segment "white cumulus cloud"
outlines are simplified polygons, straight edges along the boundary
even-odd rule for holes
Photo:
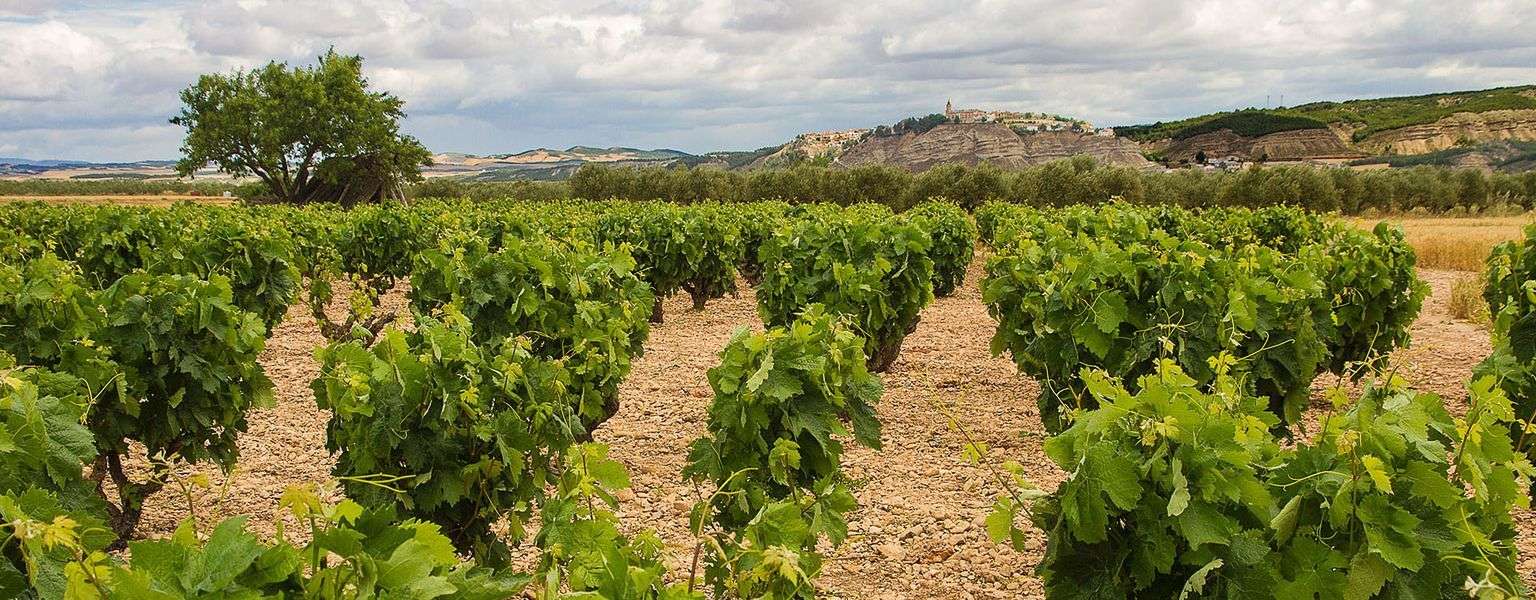
[[[259,66],[268,61],[309,62],[328,48],[363,55],[369,80],[407,100],[407,129],[437,151],[508,152],[535,146],[603,145],[664,146],[696,151],[751,148],[778,143],[803,130],[875,125],[941,109],[946,98],[963,105],[1063,113],[1106,124],[1152,121],[1279,101],[1300,102],[1536,83],[1536,3],[1518,0],[1330,0],[1284,4],[1270,0],[1060,1],[1026,0],[843,2],[808,0],[329,0],[152,0],[128,3],[0,0],[0,147],[7,155],[105,160],[175,157],[180,134],[165,122],[178,108],[177,93],[201,73]]]

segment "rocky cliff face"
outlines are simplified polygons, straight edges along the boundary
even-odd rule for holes
[[[1375,133],[1356,145],[1361,149],[1372,154],[1419,154],[1448,149],[1468,140],[1473,142],[1508,141],[1536,141],[1536,110],[1501,110],[1479,113],[1457,113],[1431,124],[1411,126]]]
[[[988,123],[983,124],[942,124],[925,133],[871,138],[849,148],[837,159],[837,164],[848,166],[883,164],[896,166],[918,172],[943,164],[975,165],[986,162],[1005,169],[1014,169],[1078,155],[1089,155],[1101,162],[1147,169],[1154,166],[1141,155],[1139,145],[1127,139],[1085,135],[1068,132],[1045,132],[1021,136],[1001,124]]]
[[[1449,149],[1469,141],[1476,143],[1503,141],[1536,141],[1536,110],[1502,110],[1479,113],[1458,113],[1430,124],[1409,126],[1375,133],[1358,143],[1352,143],[1354,129],[1346,123],[1334,123],[1329,128],[1281,132],[1249,139],[1225,129],[1180,140],[1165,140],[1144,145],[1150,149],[1161,151],[1170,163],[1191,162],[1201,150],[1210,159],[1236,156],[1249,160],[1256,160],[1267,154],[1270,160],[1294,160],[1350,158],[1384,154],[1413,155]]]
[[[1211,160],[1233,156],[1251,161],[1263,158],[1274,161],[1317,159],[1357,158],[1366,155],[1351,148],[1332,129],[1311,129],[1279,132],[1252,138],[1242,136],[1226,129],[1198,135],[1168,143],[1164,149],[1164,155],[1170,163],[1193,162],[1201,151]]]

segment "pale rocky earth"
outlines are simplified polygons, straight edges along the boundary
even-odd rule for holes
[[[1200,151],[1212,159],[1236,156],[1252,162],[1267,154],[1270,161],[1326,160],[1349,159],[1385,154],[1408,155],[1421,154],[1454,148],[1468,142],[1475,143],[1536,140],[1536,110],[1497,110],[1478,113],[1456,113],[1432,123],[1402,127],[1375,133],[1358,142],[1353,139],[1355,128],[1346,123],[1331,123],[1329,128],[1279,132],[1257,137],[1245,137],[1226,129],[1194,136],[1181,140],[1162,140],[1141,144],[1145,150],[1162,152],[1170,162],[1193,161]],[[1466,164],[1475,167],[1487,165]]]
[[[1402,127],[1372,134],[1357,145],[1360,149],[1373,153],[1419,154],[1453,148],[1465,141],[1482,142],[1515,140],[1520,141],[1536,140],[1536,110],[1498,110],[1479,113],[1455,113],[1431,124]]]
[[[870,138],[847,149],[837,159],[837,164],[851,167],[872,164],[891,165],[918,172],[943,164],[964,164],[974,166],[984,161],[1004,169],[1015,169],[1079,155],[1091,156],[1102,163],[1146,169],[1155,166],[1141,155],[1139,146],[1130,139],[1079,134],[1071,132],[1044,132],[1020,135],[1004,125],[995,123],[955,124],[940,124],[927,132]]]
[[[1310,129],[1279,132],[1252,138],[1240,136],[1227,128],[1218,131],[1192,136],[1186,139],[1174,141],[1168,144],[1164,153],[1168,160],[1176,163],[1182,161],[1194,162],[1198,153],[1203,151],[1208,159],[1214,159],[1236,156],[1248,160],[1255,160],[1267,156],[1269,161],[1281,161],[1315,159],[1359,158],[1366,155],[1350,148],[1329,129]]]
[[[999,490],[989,469],[970,464],[961,455],[968,438],[990,446],[989,465],[1012,459],[1023,463],[1039,486],[1052,490],[1065,476],[1042,453],[1043,434],[1034,400],[1038,388],[1032,380],[1018,375],[1008,358],[992,358],[987,347],[994,325],[979,298],[980,256],[955,297],[939,299],[928,308],[891,371],[883,376],[887,392],[878,409],[883,425],[883,449],[852,448],[846,458],[847,473],[860,482],[855,493],[861,506],[852,519],[850,542],[832,552],[820,582],[829,597],[857,599],[991,599],[1040,597],[1042,587],[1031,571],[1043,552],[1044,534],[1030,532],[1027,550],[1021,553],[988,542],[981,522]],[[697,494],[680,476],[689,443],[704,432],[711,393],[705,375],[737,327],[761,328],[750,291],[738,297],[714,301],[702,312],[693,312],[684,294],[668,300],[666,323],[653,328],[645,354],[622,389],[622,409],[595,434],[631,472],[634,489],[621,495],[620,515],[627,529],[653,528],[669,544],[674,572],[686,572],[694,542],[687,529],[687,513]],[[252,412],[250,429],[240,440],[242,461],[229,479],[209,467],[212,490],[192,489],[191,504],[205,528],[224,515],[251,515],[250,530],[265,537],[273,534],[279,496],[288,485],[305,482],[327,483],[332,462],[324,447],[325,412],[316,409],[308,384],[318,373],[312,350],[323,341],[303,310],[296,306],[270,339],[263,363],[279,388],[277,407]],[[1395,357],[1419,388],[1442,393],[1454,412],[1464,406],[1462,387],[1473,365],[1488,352],[1488,334],[1475,325],[1449,318],[1445,304],[1455,272],[1423,271],[1434,292],[1414,329],[1415,346]],[[187,514],[189,504],[176,489],[167,489],[150,502],[141,532],[149,536],[168,535]],[[1521,526],[1522,573],[1529,583],[1536,583],[1536,518],[1526,511],[1518,516]],[[399,290],[388,301],[392,307],[402,303]],[[200,471],[183,467],[182,476]]]

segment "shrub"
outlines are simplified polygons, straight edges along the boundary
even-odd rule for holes
[[[1173,139],[1184,139],[1205,133],[1228,129],[1244,137],[1256,137],[1284,131],[1312,129],[1325,129],[1328,125],[1314,119],[1256,110],[1248,110],[1233,113],[1180,129],[1172,134]]]
[[[970,211],[993,199],[1038,207],[1101,204],[1116,198],[1129,203],[1201,208],[1221,205],[1253,208],[1282,205],[1355,214],[1408,211],[1417,208],[1426,214],[1461,207],[1469,213],[1500,204],[1527,208],[1536,203],[1536,174],[1484,173],[1444,165],[1360,172],[1345,169],[1286,166],[1249,169],[1234,173],[1177,169],[1171,172],[1149,172],[1098,163],[1088,156],[1079,156],[1006,171],[986,163],[976,166],[942,165],[916,175],[890,166],[827,167],[801,164],[788,168],[763,168],[742,174],[711,168],[634,169],[584,165],[570,181],[576,197],[597,200],[668,201],[680,204],[714,201],[737,203],[772,200],[794,203],[879,203],[900,211],[935,197],[946,197]],[[1195,127],[1247,127],[1314,128],[1317,124],[1281,115],[1239,113],[1236,120]],[[521,197],[546,198],[550,194],[536,190]],[[1167,127],[1164,136],[1178,128]]]
[[[107,469],[122,495],[119,533],[125,535],[136,527],[144,498],[160,489],[175,458],[194,463],[210,459],[226,469],[235,465],[238,453],[235,437],[246,429],[248,409],[272,404],[274,387],[257,360],[265,345],[266,328],[256,314],[243,311],[233,303],[228,280],[218,275],[206,281],[187,276],[138,273],[124,277],[100,294],[99,301],[105,313],[104,326],[89,337],[108,351],[110,359],[123,376],[115,391],[94,402],[87,422],[95,435]],[[123,456],[136,448],[129,443],[137,441],[152,466],[150,479],[142,484],[130,480],[123,467]]]
[[[956,205],[941,201],[933,201],[919,205],[906,214],[930,233],[932,243],[929,253],[934,263],[933,276],[933,292],[936,297],[950,296],[961,285],[974,255],[978,234],[976,226],[964,211]]]
[[[371,349],[357,341],[338,342],[320,351],[321,375],[312,385],[318,406],[332,413],[327,428],[327,447],[338,455],[334,470],[350,497],[372,506],[396,506],[409,515],[439,524],[458,549],[470,550],[486,564],[502,565],[510,554],[490,528],[502,517],[509,518],[511,539],[520,539],[534,500],[553,479],[552,461],[582,430],[570,396],[572,374],[561,361],[535,357],[528,337],[506,338],[495,344],[478,344],[469,319],[450,310],[442,321],[422,314],[414,332],[387,329]]]
[[[1177,241],[1160,234],[1143,241],[1068,235],[1057,225],[1040,241],[1026,239],[989,260],[982,298],[998,325],[992,344],[993,353],[1010,352],[1020,371],[1041,381],[1040,414],[1049,431],[1063,428],[1062,410],[1092,409],[1094,401],[1075,374],[1084,366],[1103,368],[1129,386],[1153,370],[1161,358],[1170,358],[1201,384],[1211,384],[1216,371],[1211,359],[1224,352],[1244,358],[1237,366],[1249,391],[1268,397],[1277,413],[1294,423],[1309,394],[1309,385],[1328,355],[1322,328],[1330,316],[1321,281],[1307,264],[1260,245],[1218,250],[1192,241]]]
[[[823,564],[817,545],[823,538],[835,547],[847,536],[846,515],[856,507],[840,469],[843,444],[833,436],[846,435],[848,423],[857,442],[878,449],[880,433],[873,406],[881,394],[881,382],[865,368],[864,342],[833,315],[814,304],[792,323],[756,335],[741,329],[721,353],[721,364],[708,372],[715,397],[709,411],[708,435],[693,442],[684,476],[711,480],[718,488],[705,505],[695,509],[692,526],[695,535],[703,535],[706,521],[724,530],[707,548],[705,579],[713,585],[717,597],[814,598],[813,581]]]
[[[821,304],[829,313],[849,316],[855,331],[865,338],[865,349],[872,371],[883,372],[895,361],[904,337],[916,328],[922,310],[932,299],[933,262],[929,255],[932,241],[927,233],[916,225],[872,214],[814,212],[792,223],[781,226],[759,251],[765,274],[758,291],[759,313],[767,326],[787,326],[812,304]]]
[[[1527,592],[1518,574],[1512,508],[1528,501],[1520,484],[1528,483],[1531,466],[1516,454],[1504,430],[1515,414],[1490,377],[1471,383],[1471,407],[1465,419],[1451,419],[1438,396],[1405,390],[1397,380],[1370,387],[1353,406],[1341,388],[1329,392],[1334,404],[1314,438],[1292,447],[1280,447],[1268,432],[1272,417],[1223,371],[1211,392],[1166,359],[1132,391],[1099,371],[1081,376],[1100,404],[1046,444],[1046,453],[1070,475],[1048,496],[1021,490],[1000,501],[988,522],[989,536],[1021,546],[1024,538],[1014,521],[1023,511],[1048,534],[1046,554],[1037,569],[1051,598],[1182,597],[1358,598],[1427,595],[1446,597],[1471,592],[1487,597],[1521,597]]]
[[[682,234],[684,239],[683,254],[686,261],[686,276],[682,282],[682,288],[690,294],[694,310],[702,310],[708,300],[719,298],[736,291],[737,265],[743,261],[744,252],[743,235],[737,222],[730,217],[731,208],[719,205],[692,206],[685,210],[681,220]]]
[[[656,299],[634,272],[635,263],[625,249],[606,246],[600,250],[578,242],[511,239],[500,251],[490,252],[481,241],[472,240],[421,253],[412,281],[411,304],[418,313],[430,314],[451,305],[474,325],[469,331],[477,344],[494,345],[504,338],[526,336],[533,356],[562,362],[571,373],[573,411],[580,416],[587,434],[618,410],[618,386],[630,372],[632,360],[640,355],[650,330],[646,320]]]

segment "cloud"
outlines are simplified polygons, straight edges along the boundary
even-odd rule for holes
[[[1460,2],[1344,0],[1283,4],[1267,0],[1097,1],[1066,3],[1042,0],[848,3],[810,0],[454,0],[335,0],[325,3],[290,0],[155,0],[121,4],[0,0],[0,38],[10,42],[0,57],[0,146],[10,154],[107,160],[175,157],[180,137],[165,121],[178,107],[177,93],[200,73],[254,67],[271,60],[307,63],[329,48],[363,55],[369,80],[407,100],[407,129],[437,151],[510,152],[534,146],[605,145],[666,146],[695,151],[768,146],[806,130],[874,125],[937,110],[950,98],[960,105],[1057,112],[1108,124],[1143,122],[1274,102],[1283,94],[1287,103],[1536,83],[1536,4],[1518,0]]]
[[[6,73],[0,81],[0,100],[25,101],[45,101],[56,100],[107,74],[105,67],[110,63],[108,48],[99,40],[79,32],[64,22],[48,21],[39,23],[0,23],[0,39],[10,40],[7,50],[0,54],[0,73]]]

